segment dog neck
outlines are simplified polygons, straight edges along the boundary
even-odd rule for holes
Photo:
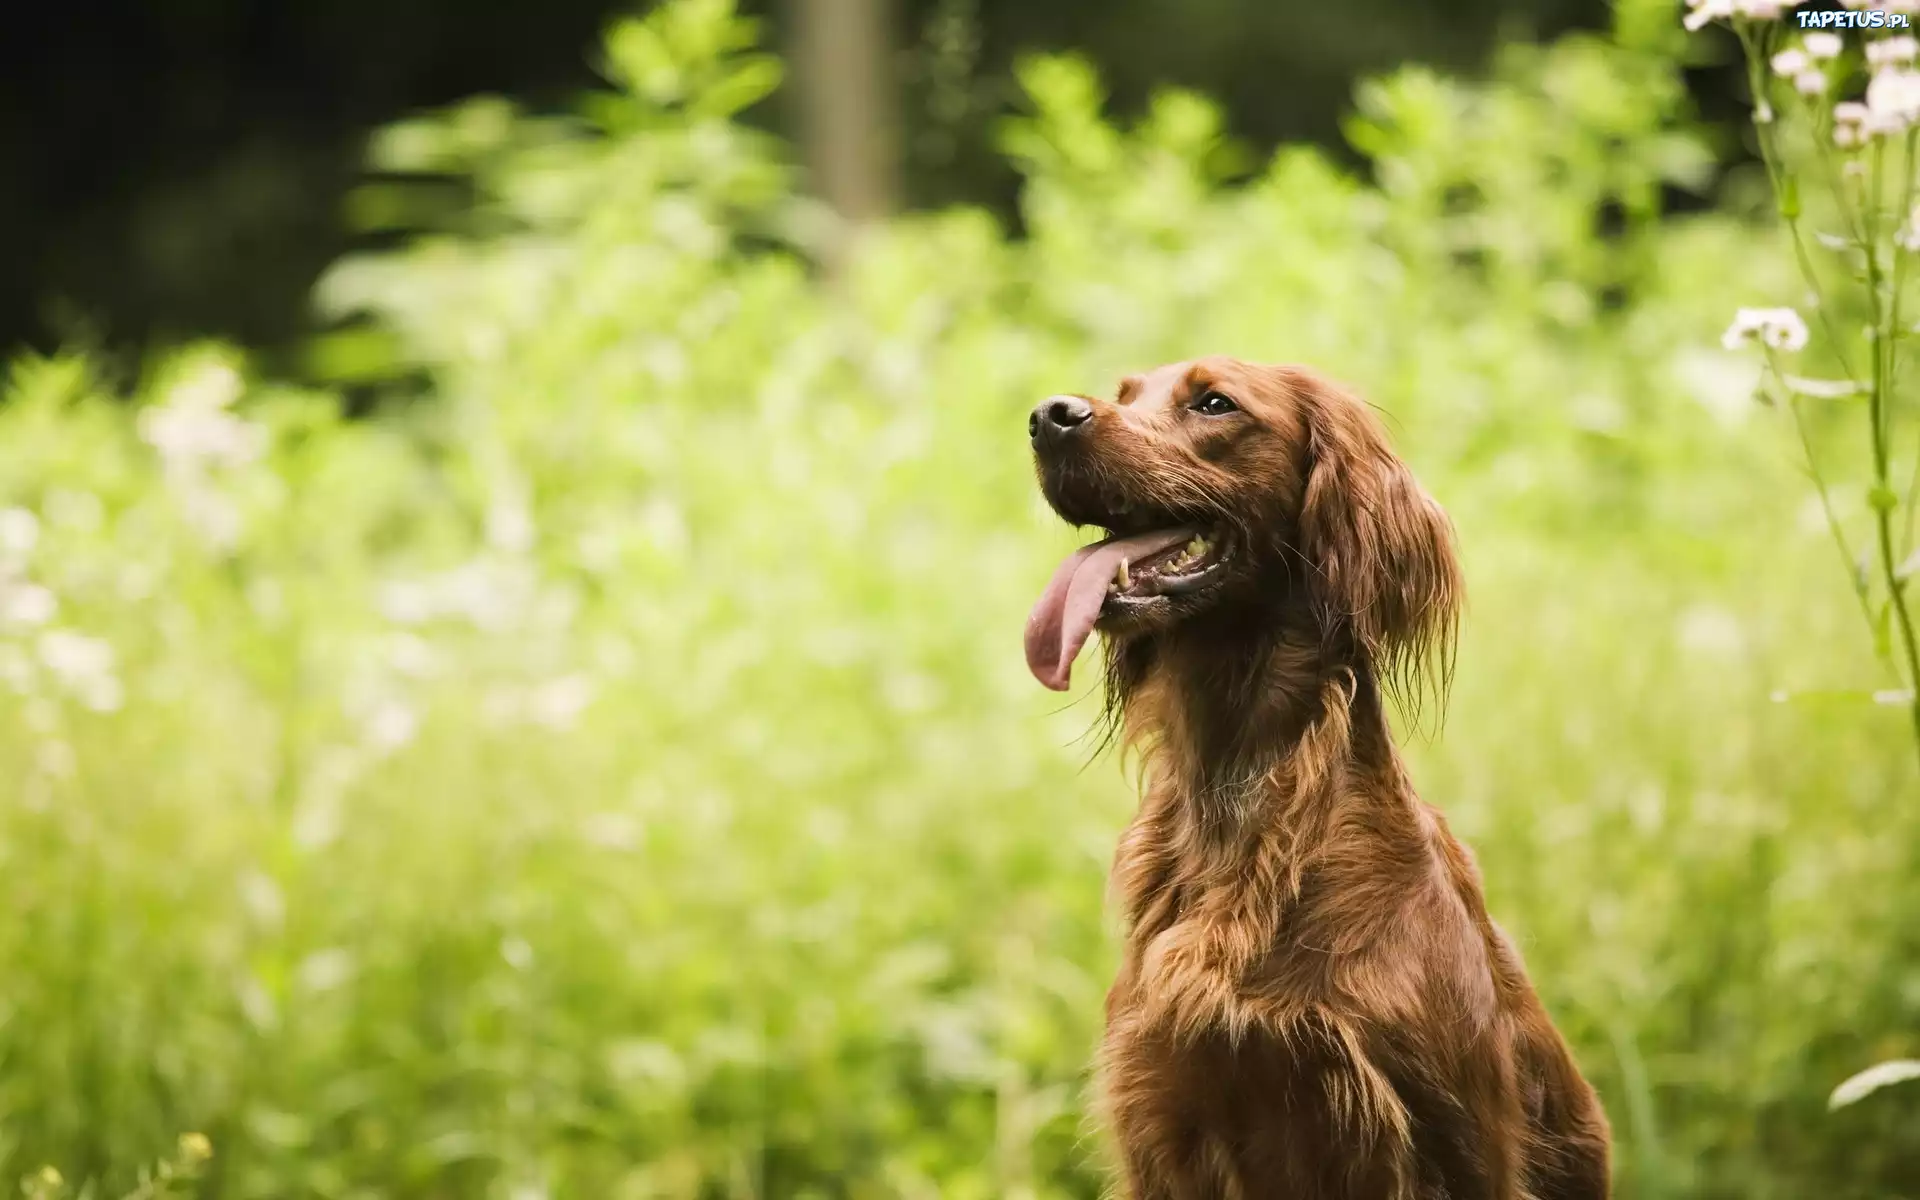
[[[1212,836],[1232,841],[1337,787],[1341,779],[1360,775],[1398,782],[1403,779],[1376,673],[1349,637],[1328,637],[1304,610],[1191,623],[1115,648],[1112,680],[1127,744],[1142,751],[1155,778],[1178,795],[1190,819]]]

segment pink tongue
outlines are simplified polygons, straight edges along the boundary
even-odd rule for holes
[[[1192,539],[1196,532],[1188,527],[1107,540],[1082,548],[1060,565],[1031,613],[1025,629],[1025,649],[1030,670],[1046,687],[1058,691],[1068,690],[1072,664],[1091,633],[1122,558],[1132,563]]]

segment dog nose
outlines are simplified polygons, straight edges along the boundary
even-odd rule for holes
[[[1053,396],[1044,401],[1034,409],[1029,418],[1030,439],[1037,444],[1044,438],[1054,438],[1069,434],[1087,422],[1093,415],[1092,405],[1086,400],[1073,396]]]

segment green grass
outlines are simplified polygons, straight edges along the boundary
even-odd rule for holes
[[[1864,1200],[1913,1193],[1920,1167],[1914,1091],[1895,1088],[1831,1116],[1825,1094],[1859,1066],[1919,1047],[1920,814],[1903,714],[1854,695],[1887,685],[1775,415],[1747,403],[1755,365],[1716,348],[1728,313],[1785,289],[1774,233],[1735,212],[1662,219],[1652,197],[1701,169],[1664,34],[1515,50],[1479,84],[1408,73],[1365,90],[1353,130],[1371,181],[1294,147],[1247,179],[1224,178],[1213,110],[1194,96],[1165,96],[1138,128],[1107,123],[1092,74],[1070,60],[1037,61],[1006,146],[1029,174],[1024,241],[972,211],[916,216],[873,231],[842,279],[823,284],[805,264],[819,215],[795,196],[782,151],[727,120],[770,81],[721,7],[690,0],[609,38],[616,86],[575,123],[538,122],[486,101],[383,134],[378,164],[461,175],[478,198],[462,219],[331,273],[319,299],[377,334],[315,348],[322,370],[424,377],[429,394],[350,423],[331,394],[262,378],[231,348],[187,346],[118,383],[81,357],[15,363],[0,417],[0,506],[32,515],[0,517],[0,613],[0,909],[0,1177],[54,1167],[75,1186],[118,1195],[189,1131],[211,1140],[199,1192],[218,1197],[1094,1197],[1105,1179],[1083,1092],[1114,940],[1102,897],[1107,856],[1132,799],[1119,764],[1089,757],[1090,681],[1065,705],[1027,677],[1017,645],[1026,608],[1074,537],[1043,510],[1028,473],[1023,417],[1037,395],[1106,388],[1120,371],[1207,351],[1313,362],[1353,382],[1392,416],[1404,453],[1455,515],[1472,602],[1447,724],[1410,748],[1418,781],[1480,855],[1490,895],[1616,1122],[1621,1196]]]

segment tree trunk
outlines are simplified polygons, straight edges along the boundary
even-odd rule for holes
[[[852,226],[884,218],[897,203],[898,119],[890,7],[892,0],[795,0],[795,61],[804,154],[815,192]]]

